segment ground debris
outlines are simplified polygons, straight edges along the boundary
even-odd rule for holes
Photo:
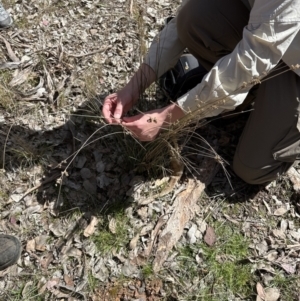
[[[110,1],[33,1],[23,0],[10,5],[8,0],[3,2],[13,16],[15,26],[0,33],[0,142],[2,146],[0,150],[0,232],[18,236],[22,242],[23,252],[17,264],[0,274],[0,299],[15,300],[73,300],[126,301],[195,300],[201,296],[209,301],[213,295],[236,301],[249,297],[244,291],[234,292],[234,288],[221,286],[216,275],[224,273],[222,268],[236,266],[242,269],[249,266],[251,279],[247,282],[253,295],[253,283],[261,283],[261,289],[257,288],[257,293],[262,300],[293,300],[296,291],[293,278],[299,277],[300,232],[299,223],[299,175],[297,165],[285,176],[258,192],[235,177],[230,168],[213,171],[217,156],[210,161],[212,165],[202,166],[203,155],[197,152],[198,143],[192,143],[193,153],[187,157],[182,148],[183,159],[188,168],[180,168],[175,182],[168,163],[159,167],[164,170],[160,175],[149,178],[147,163],[142,174],[134,167],[141,144],[129,139],[118,126],[108,127],[101,116],[101,106],[106,95],[121,88],[140,63],[146,48],[164,22],[164,18],[175,13],[178,1]],[[209,143],[230,146],[221,154],[231,158],[237,134],[226,134],[240,128],[239,121],[221,129],[210,127]],[[211,266],[209,261],[216,252],[225,252],[222,248],[230,238],[236,236],[250,246],[247,253],[237,259],[232,255],[238,240],[233,240],[228,248],[232,254],[218,254]],[[152,86],[142,99],[140,111],[144,112],[161,104],[156,102],[165,98],[159,91],[152,92]],[[171,181],[173,185],[166,195],[159,194]],[[222,284],[229,277],[222,274]],[[214,275],[213,266],[220,267]],[[154,200],[148,196],[158,194]]]

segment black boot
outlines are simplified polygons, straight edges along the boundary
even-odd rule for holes
[[[3,270],[17,262],[20,256],[21,252],[21,244],[20,242],[15,236],[0,234],[0,270]]]

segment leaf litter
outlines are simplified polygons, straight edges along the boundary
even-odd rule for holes
[[[173,213],[177,195],[168,195],[146,204],[144,200],[153,190],[153,194],[170,179],[165,175],[153,180],[125,165],[128,158],[124,150],[114,137],[114,131],[103,125],[100,112],[101,103],[105,95],[122,87],[139,64],[142,56],[141,43],[149,44],[163,23],[165,17],[175,12],[177,4],[170,1],[152,1],[146,5],[140,1],[104,1],[100,3],[88,0],[59,2],[50,0],[45,2],[24,1],[11,4],[6,2],[14,18],[15,26],[1,33],[0,70],[1,74],[0,89],[0,140],[6,151],[1,150],[2,163],[0,177],[0,232],[17,235],[25,246],[21,258],[8,272],[1,272],[1,296],[14,298],[19,288],[24,301],[39,293],[44,300],[163,300],[170,296],[175,300],[188,300],[187,292],[192,296],[201,295],[212,284],[203,241],[213,250],[222,247],[218,221],[233,228],[249,240],[249,253],[245,259],[251,263],[252,272],[257,274],[257,296],[262,300],[287,300],[299,295],[296,289],[287,296],[286,288],[276,281],[276,275],[300,277],[300,226],[299,222],[300,208],[297,192],[299,187],[299,166],[295,165],[289,172],[289,177],[284,177],[258,192],[233,177],[234,191],[232,191],[224,174],[218,172],[202,198],[194,206],[194,211],[182,226],[182,232],[166,254],[162,249],[172,238],[166,224]],[[190,262],[196,261],[189,270],[181,267],[185,247],[189,250]],[[95,142],[84,148],[85,142],[100,126],[102,131],[94,136]],[[241,295],[226,291],[229,300],[242,300]],[[221,254],[218,260],[226,264],[228,255]],[[152,269],[158,261],[163,269],[157,272]],[[211,292],[217,296],[220,289],[216,283]],[[81,151],[71,163],[72,154],[82,147]],[[25,279],[28,274],[33,275],[30,283]],[[235,143],[231,137],[226,138],[227,143]],[[208,134],[221,141],[216,133]],[[249,197],[245,201],[246,190],[250,190]],[[154,260],[158,251],[162,256]],[[234,123],[231,128],[238,128],[238,123]],[[153,95],[147,105],[152,105]],[[123,133],[118,139],[125,139]],[[177,185],[186,185],[183,181]]]

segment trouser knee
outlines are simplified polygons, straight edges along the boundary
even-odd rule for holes
[[[276,164],[271,165],[267,165],[263,167],[259,168],[252,167],[245,164],[239,159],[237,153],[234,158],[233,165],[233,169],[236,175],[238,176],[247,183],[257,185],[262,184],[266,184],[274,180],[281,174],[287,171],[292,164],[293,163],[280,162],[276,162]]]

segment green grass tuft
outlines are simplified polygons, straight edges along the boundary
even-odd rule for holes
[[[126,245],[127,245],[129,240],[128,236],[129,218],[125,215],[124,210],[116,213],[113,217],[115,219],[116,225],[114,233],[109,230],[109,221],[107,217],[105,219],[101,224],[99,230],[93,237],[94,242],[99,250],[102,254],[106,254],[112,252],[113,250],[118,251]]]

